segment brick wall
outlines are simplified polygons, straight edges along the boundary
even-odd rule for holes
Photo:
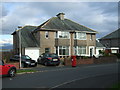
[[[76,65],[85,64],[97,64],[108,63],[112,63],[117,61],[117,57],[115,56],[111,56],[107,57],[108,56],[104,57],[101,57],[97,59],[93,58],[83,59],[77,59]],[[64,61],[64,65],[72,65],[72,63],[71,58],[65,58]]]
[[[20,68],[19,63],[20,62],[12,62],[10,63],[6,63],[4,64],[9,64],[14,65],[18,70]]]
[[[76,64],[78,65],[83,64],[93,64],[94,62],[93,58],[89,59],[82,59],[76,60]],[[65,59],[64,62],[65,65],[72,65],[72,62],[70,58],[69,59]]]
[[[117,61],[117,57],[115,56],[103,56],[105,57],[101,57],[97,59],[94,59],[94,62],[95,64],[108,63],[116,62]]]

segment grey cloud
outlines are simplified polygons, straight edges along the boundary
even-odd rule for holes
[[[35,25],[39,25],[48,19],[55,16],[60,12],[64,12],[65,13],[65,17],[79,23],[80,24],[84,25],[95,30],[96,30],[101,33],[105,32],[106,33],[116,29],[117,25],[117,5],[116,3],[108,3],[110,2],[103,3],[89,2],[91,3],[85,2],[75,3],[71,2],[67,3],[63,2],[57,3],[59,2],[35,2],[29,3],[30,2],[26,3],[21,3],[17,4],[17,5],[14,10],[5,17],[2,18],[6,20],[3,23],[3,32],[6,33],[6,32],[9,33],[13,32],[15,28],[19,25],[24,25],[28,24]],[[102,36],[99,33],[98,37]]]
[[[1,7],[0,12],[2,13],[2,17],[7,16],[7,14],[10,12],[2,5],[0,5],[0,9]]]

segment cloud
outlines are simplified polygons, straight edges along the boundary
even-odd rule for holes
[[[2,30],[3,34],[11,34],[16,29],[18,25],[36,25],[34,26],[39,25],[47,20],[52,17],[56,16],[59,12],[63,12],[65,13],[65,17],[79,23],[80,24],[84,25],[97,31],[101,33],[107,34],[113,30],[117,29],[117,25],[118,21],[117,22],[118,15],[117,17],[118,9],[117,11],[118,6],[117,3],[111,2],[113,3],[107,2],[76,2],[78,3],[72,2],[66,2],[68,3],[62,2],[34,2],[28,3],[30,2],[25,3],[25,2],[23,3],[10,3],[10,6],[7,2],[8,7],[6,7],[6,4],[3,4],[4,7],[3,12],[4,14],[2,18]],[[11,7],[10,9],[8,8]],[[12,7],[13,6],[15,7]]]
[[[10,39],[0,39],[0,46],[5,46],[3,45],[10,44],[8,45],[13,44],[13,42],[12,38],[8,38]]]

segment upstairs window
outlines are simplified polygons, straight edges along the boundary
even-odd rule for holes
[[[74,39],[86,40],[86,33],[82,32],[76,32],[74,35]]]
[[[47,38],[48,40],[49,36],[49,32],[47,30],[45,33],[45,38]]]
[[[67,32],[59,31],[58,33],[58,37],[61,38],[69,38],[70,36],[69,32]]]
[[[90,40],[93,40],[93,37],[91,33],[90,36]]]

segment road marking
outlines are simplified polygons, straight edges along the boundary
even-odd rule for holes
[[[93,75],[86,77],[79,78],[69,81],[62,83],[50,88],[49,90],[51,90],[55,88],[59,87],[63,85],[71,83],[82,79],[91,78],[99,76],[108,75],[110,74],[98,74],[99,75]],[[115,74],[116,73],[111,73],[111,74]]]

